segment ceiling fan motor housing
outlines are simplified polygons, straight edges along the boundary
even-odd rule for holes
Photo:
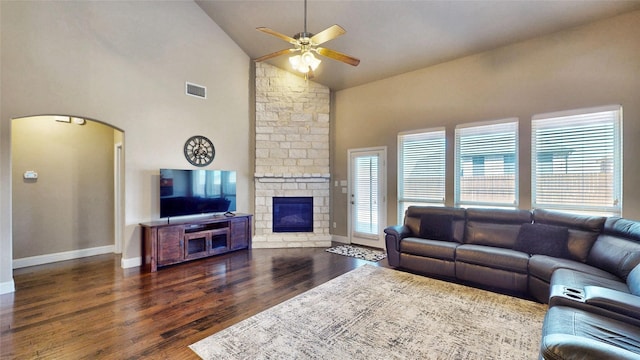
[[[297,34],[292,37],[297,40],[301,43],[306,45],[310,44],[310,40],[314,35],[313,33],[305,32],[301,32]]]

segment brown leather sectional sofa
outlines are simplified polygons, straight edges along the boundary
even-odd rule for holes
[[[391,266],[426,275],[482,287],[529,298],[550,305],[544,321],[540,359],[640,359],[640,222],[614,217],[589,216],[544,210],[463,209],[459,208],[413,206],[406,211],[403,225],[392,226],[385,229],[388,260]]]

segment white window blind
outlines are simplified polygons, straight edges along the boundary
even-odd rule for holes
[[[622,136],[621,132],[622,110],[620,106],[605,107],[534,116],[532,123],[532,203],[535,208],[566,210],[612,215],[622,215]]]
[[[443,206],[445,195],[445,163],[446,141],[444,128],[437,128],[415,132],[399,133],[398,138],[398,217],[401,224],[406,209],[412,205],[426,205]]]
[[[378,156],[363,156],[356,159],[355,167],[355,173],[354,206],[357,207],[356,212],[357,216],[355,223],[355,232],[365,237],[369,235],[377,236],[379,226],[378,221],[379,217],[378,210],[378,198],[379,200],[378,187],[379,160]]]
[[[465,124],[457,126],[455,132],[456,149],[455,166],[455,205],[462,207],[517,207],[518,191],[518,123],[517,119],[512,118],[493,122]]]

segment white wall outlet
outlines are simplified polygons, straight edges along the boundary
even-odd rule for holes
[[[23,178],[26,179],[37,179],[38,177],[38,173],[34,171],[25,171],[24,175],[23,173]]]

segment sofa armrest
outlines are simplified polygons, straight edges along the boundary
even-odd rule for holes
[[[411,234],[411,230],[405,225],[395,225],[387,227],[383,230],[386,234],[395,236],[399,239],[401,239],[410,235]]]
[[[596,286],[584,286],[584,302],[587,304],[611,311],[623,315],[637,319],[640,319],[640,297],[632,294],[607,288]]]
[[[389,265],[396,267],[400,266],[400,243],[401,239],[410,235],[411,233],[410,229],[406,226],[402,225],[396,225],[394,226],[390,226],[384,229],[385,234],[385,240],[387,252],[387,258]]]
[[[394,243],[395,250],[399,251],[399,246],[400,240],[410,235],[412,231],[405,225],[393,225],[395,226],[390,226],[384,229],[385,234],[386,234],[385,238],[387,239],[387,245],[389,242]]]

